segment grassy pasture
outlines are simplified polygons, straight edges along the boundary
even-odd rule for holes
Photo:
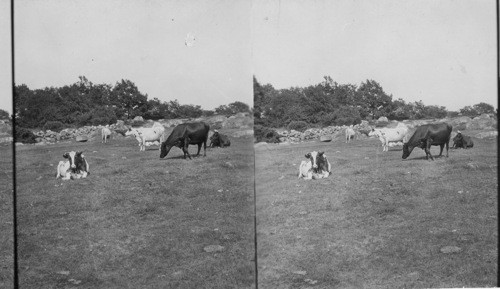
[[[402,160],[402,147],[389,148],[389,152],[383,152],[378,139],[355,140],[349,144],[339,140],[328,143],[314,142],[291,145],[267,145],[255,147],[256,176],[258,272],[259,288],[396,288],[493,287],[497,281],[498,214],[497,209],[497,139],[474,139],[475,147],[469,150],[450,150],[448,158],[438,158],[434,161],[427,161],[423,150],[415,149],[407,160]],[[329,178],[309,181],[298,179],[298,167],[305,154],[313,150],[324,151],[332,165],[333,174]],[[460,248],[460,252],[442,253],[448,245]],[[435,157],[439,154],[439,147],[432,146],[431,151]]]
[[[12,146],[2,144],[0,147],[0,199],[0,288],[13,288],[13,257],[14,248],[13,245],[13,200],[12,196],[13,184],[13,179]]]
[[[147,147],[145,152],[140,152],[136,140],[132,138],[110,140],[106,145],[98,141],[86,143],[62,143],[44,146],[21,146],[17,148],[17,185],[19,275],[21,288],[253,288],[255,284],[254,242],[253,137],[232,138],[231,147],[224,149],[207,149],[207,157],[198,157],[184,161],[181,149],[173,148],[165,159],[159,159],[158,146]],[[85,179],[65,181],[55,179],[57,165],[63,153],[72,150],[83,150],[90,166],[91,175]],[[223,251],[207,252],[203,249],[211,245],[223,246]],[[190,146],[190,152],[196,155],[196,146]]]

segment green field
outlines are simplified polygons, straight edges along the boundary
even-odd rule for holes
[[[258,279],[260,288],[397,288],[494,287],[497,281],[498,214],[497,209],[497,138],[487,139],[474,139],[475,147],[469,150],[450,150],[448,158],[439,158],[428,162],[422,149],[415,149],[407,160],[402,160],[402,147],[389,148],[389,152],[383,152],[377,139],[356,140],[349,144],[339,140],[328,143],[314,142],[291,145],[258,145],[255,151],[258,260]],[[308,181],[297,178],[299,165],[306,153],[314,150],[324,151],[332,165],[333,174],[326,179]],[[432,146],[431,151],[436,157],[439,153],[439,147]]]
[[[3,144],[0,147],[0,175],[1,173],[0,182],[0,258],[0,288],[13,288],[13,275],[14,271],[13,266],[14,249],[13,244],[13,199],[13,163],[12,146]]]
[[[20,288],[153,288],[255,288],[254,235],[254,171],[253,136],[232,138],[231,147],[224,149],[207,149],[207,156],[184,160],[182,151],[174,147],[165,159],[159,159],[158,147],[152,146],[141,153],[135,139],[111,139],[107,145],[99,142],[81,143],[73,142],[42,146],[25,145],[17,147],[17,186],[19,274]],[[90,167],[91,175],[85,179],[63,181],[55,178],[57,165],[63,153],[72,150],[83,150]],[[190,153],[196,154],[195,146],[190,146]],[[210,248],[218,248],[222,250],[206,252]]]

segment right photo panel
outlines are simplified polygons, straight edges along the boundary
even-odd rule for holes
[[[351,0],[329,1],[274,1],[252,0],[252,62],[253,66],[257,269],[258,288],[408,288],[493,287],[497,285],[498,263],[498,166],[497,160],[498,62],[496,1],[355,1]]]

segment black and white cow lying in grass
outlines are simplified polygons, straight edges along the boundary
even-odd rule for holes
[[[63,154],[63,157],[67,159],[66,161],[60,161],[58,165],[57,170],[56,178],[60,177],[64,180],[74,179],[85,178],[90,174],[89,170],[89,166],[82,152],[78,152],[72,151]]]
[[[318,152],[314,151],[309,153],[304,156],[309,160],[305,161],[302,161],[299,168],[299,172],[298,179],[303,178],[307,180],[313,179],[317,179],[326,178],[331,174],[331,165],[328,160],[324,152]]]

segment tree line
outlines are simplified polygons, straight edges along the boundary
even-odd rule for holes
[[[147,94],[141,93],[136,85],[130,80],[120,80],[115,85],[105,84],[94,84],[81,75],[76,83],[60,87],[49,87],[31,90],[26,84],[14,85],[14,113],[17,126],[27,128],[43,128],[92,125],[103,125],[115,123],[120,119],[125,120],[134,118],[138,116],[151,120],[182,118],[195,118],[217,114],[229,116],[241,112],[251,112],[250,108],[247,104],[238,101],[227,105],[222,105],[212,110],[203,110],[200,105],[180,104],[178,100],[168,101],[161,101],[157,98],[149,99]]]
[[[473,106],[467,106],[457,111],[447,111],[444,106],[426,105],[421,101],[407,102],[401,98],[395,99],[384,91],[380,84],[373,80],[367,80],[358,85],[336,83],[330,76],[325,76],[323,82],[305,87],[294,87],[283,89],[276,89],[270,84],[260,84],[254,75],[253,81],[254,95],[254,125],[273,128],[297,126],[320,127],[335,125],[344,125],[359,124],[363,120],[374,120],[384,116],[391,120],[441,118],[462,115],[472,117],[485,113],[491,113],[496,114],[494,107],[485,103],[480,103]]]

